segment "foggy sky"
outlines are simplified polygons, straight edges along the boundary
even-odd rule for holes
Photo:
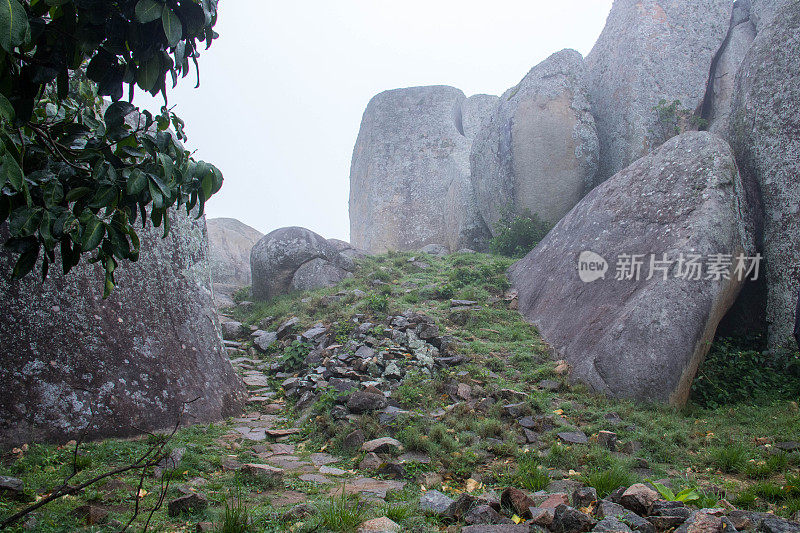
[[[266,2],[262,0],[220,0],[217,30],[221,37],[200,58],[201,87],[195,90],[193,73],[168,94],[176,112],[186,121],[189,148],[197,151],[194,156],[217,165],[225,175],[225,187],[206,204],[208,217],[234,217],[264,233],[283,226],[300,225],[326,236],[349,240],[348,196],[350,159],[364,109],[371,97],[383,90],[420,85],[453,85],[469,95],[480,93],[499,94],[518,83],[533,65],[562,48],[573,48],[586,55],[601,32],[612,0],[511,1],[373,0],[309,0],[302,2]],[[162,100],[139,96],[135,103],[157,112]]]

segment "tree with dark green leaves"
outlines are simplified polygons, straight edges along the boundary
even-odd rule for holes
[[[169,233],[169,212],[179,208],[202,217],[204,204],[222,185],[222,173],[211,164],[194,160],[184,146],[184,123],[168,108],[167,85],[195,71],[199,85],[199,49],[208,48],[216,37],[217,0],[0,0],[0,213],[0,234],[6,248],[18,256],[11,276],[18,279],[33,271],[41,257],[43,278],[59,252],[64,274],[78,264],[82,257],[102,265],[105,271],[104,297],[114,289],[114,272],[121,260],[137,260],[141,245],[134,225],[151,223]],[[159,115],[139,111],[132,103],[136,88],[164,98],[164,107]]]

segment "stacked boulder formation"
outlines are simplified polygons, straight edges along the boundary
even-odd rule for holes
[[[300,291],[332,286],[350,276],[355,267],[354,258],[360,252],[341,241],[329,241],[310,230],[298,227],[289,227],[276,230],[263,237],[252,247],[250,259],[253,283],[252,288],[253,297],[258,300],[268,300],[293,291]]]
[[[499,219],[530,213],[556,226],[549,236],[511,271],[522,313],[538,327],[559,356],[573,364],[573,377],[611,395],[685,403],[693,377],[722,320],[728,333],[753,332],[754,325],[766,325],[771,350],[790,349],[800,277],[800,181],[799,114],[800,10],[795,0],[722,0],[674,2],[615,0],[603,31],[587,58],[570,49],[558,52],[533,68],[521,82],[498,98],[482,95],[468,98],[452,87],[418,87],[380,93],[367,107],[352,159],[350,208],[353,242],[367,251],[416,250],[433,244],[453,252],[464,247],[484,251]],[[610,279],[588,282],[579,278],[578,263],[581,252],[612,256],[638,254],[662,258],[664,253],[704,253],[703,260],[729,258],[724,275],[685,282],[676,279],[678,262],[664,271],[664,284],[649,279],[611,289]],[[745,277],[732,280],[738,257],[754,260]]]

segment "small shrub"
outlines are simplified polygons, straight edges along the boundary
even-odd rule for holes
[[[246,286],[236,290],[232,295],[233,301],[238,304],[251,298],[251,286]]]
[[[547,234],[552,227],[527,209],[522,215],[513,216],[508,209],[495,225],[495,235],[490,242],[490,250],[496,254],[514,258],[520,258],[524,256],[538,244]]]
[[[715,409],[722,406],[739,402],[766,401],[793,399],[800,395],[800,359],[796,353],[784,353],[777,355],[767,352],[764,339],[760,336],[738,338],[724,338],[716,340],[710,350],[692,385],[692,400],[702,407]]]
[[[662,144],[671,138],[687,131],[700,130],[705,129],[708,125],[708,121],[700,117],[690,110],[683,107],[680,100],[674,100],[671,104],[665,99],[661,99],[658,105],[653,108],[657,116],[657,122],[655,127],[651,131],[653,138],[653,144],[657,146]]]
[[[489,418],[485,419],[482,419],[477,422],[476,431],[482,438],[495,437],[501,435],[503,429],[503,425],[501,421],[496,419]]]
[[[281,359],[281,362],[286,370],[296,370],[302,367],[305,359],[310,352],[311,346],[307,343],[295,340],[291,345],[284,349]]]
[[[367,305],[372,311],[380,313],[387,313],[389,305],[389,300],[388,295],[379,293],[377,294],[370,294],[367,299]]]

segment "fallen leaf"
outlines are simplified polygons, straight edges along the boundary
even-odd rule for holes
[[[481,483],[476,480],[472,478],[470,478],[466,481],[465,490],[470,493],[473,492],[481,487]]]

